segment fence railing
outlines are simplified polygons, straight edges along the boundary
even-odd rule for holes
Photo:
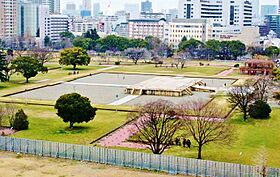
[[[119,166],[137,168],[141,169],[161,171],[173,174],[181,174],[198,176],[236,177],[261,177],[261,167],[229,163],[201,160],[178,157],[173,156],[157,155],[145,153],[119,150],[97,147],[78,145],[54,142],[7,137],[0,136],[0,150],[6,151],[17,152],[42,156],[86,161]],[[276,177],[280,176],[280,169],[272,168],[268,168],[268,177]]]

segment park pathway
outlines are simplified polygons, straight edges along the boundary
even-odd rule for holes
[[[222,77],[227,76],[232,73],[234,72],[234,68],[233,68],[226,70],[219,73],[216,75]]]

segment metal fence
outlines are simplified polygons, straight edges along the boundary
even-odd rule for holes
[[[161,171],[173,174],[181,174],[197,176],[206,176],[229,177],[256,177],[261,176],[261,167],[229,163],[201,160],[170,156],[149,154],[147,153],[135,152],[104,148],[88,146],[69,144],[54,142],[35,140],[23,139],[8,137],[4,137],[0,136],[0,150],[6,151],[17,152],[42,156],[58,158],[62,158],[85,161],[114,165],[119,166],[137,168],[141,169]],[[272,168],[268,168],[268,176],[272,177],[276,177],[280,176],[280,169]]]

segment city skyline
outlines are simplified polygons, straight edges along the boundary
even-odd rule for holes
[[[128,3],[129,4],[135,4],[135,3],[139,4],[139,9],[140,7],[140,3],[145,0],[132,0],[134,1],[128,0],[92,0],[92,4],[96,3],[100,3],[101,7],[101,11],[102,11],[107,14],[112,14],[117,11],[119,10],[123,10],[124,9],[124,5]],[[150,0],[153,4],[153,9],[155,12],[159,12],[163,10],[173,9],[174,8],[178,8],[178,1],[176,0]],[[278,0],[260,0],[260,5],[267,4],[278,4]],[[61,5],[62,9],[64,9],[67,3],[73,3],[73,1],[67,0],[61,0]],[[80,0],[75,2],[75,5],[76,3],[79,8],[82,3],[82,0]]]

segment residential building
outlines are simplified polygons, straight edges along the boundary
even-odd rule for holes
[[[80,35],[88,31],[89,30],[97,28],[98,22],[93,18],[73,18],[72,22],[71,23],[71,32],[76,33],[74,34]]]
[[[122,37],[124,37],[128,38],[129,37],[128,34],[128,23],[126,22],[122,23],[121,23],[116,26],[115,30],[116,34]]]
[[[183,37],[186,37],[187,39],[191,39],[191,38],[204,42],[210,39],[212,39],[212,24],[211,20],[207,19],[174,19],[173,21],[168,24],[168,26],[165,31],[165,41],[167,41],[169,45],[171,45],[175,48],[177,48]]]
[[[166,23],[165,19],[133,19],[128,21],[128,37],[131,38],[138,38],[143,39],[148,36],[152,36],[157,37],[160,39],[164,39],[164,29],[166,25]]]
[[[40,21],[41,19],[40,26],[40,40],[42,44],[43,42],[45,37],[47,36],[51,38],[52,43],[56,43],[60,41],[60,35],[62,32],[66,32],[69,31],[70,27],[69,17],[66,15],[53,14],[49,14],[47,9],[45,6],[41,6],[43,7],[40,7]]]
[[[153,12],[152,7],[152,2],[151,2],[148,0],[141,2],[141,12],[145,12],[152,13]]]
[[[252,26],[252,5],[250,1],[246,0],[204,0],[179,0],[179,18],[192,19],[213,19],[214,26],[224,26],[222,27],[231,26]]]
[[[20,4],[19,0],[0,0],[0,38],[2,39],[9,40],[19,35],[20,33]]]

